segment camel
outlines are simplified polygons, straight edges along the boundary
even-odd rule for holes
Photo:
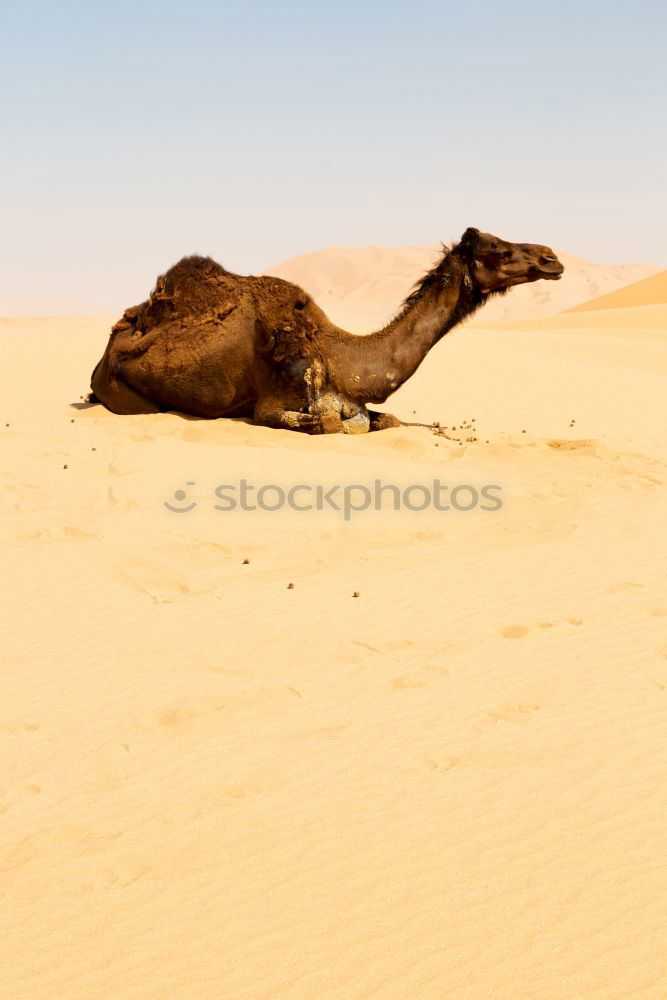
[[[92,374],[90,399],[119,414],[139,414],[173,410],[204,418],[253,417],[258,424],[310,433],[362,433],[401,425],[396,416],[367,409],[367,404],[382,403],[414,373],[432,347],[449,331],[490,299],[521,283],[559,279],[564,269],[552,250],[542,245],[511,243],[469,227],[456,245],[443,248],[442,256],[408,296],[395,318],[385,328],[363,337],[349,333],[334,325],[306,292],[290,282],[270,276],[238,276],[208,257],[185,257],[159,278],[148,301],[128,309],[112,329],[106,351]]]

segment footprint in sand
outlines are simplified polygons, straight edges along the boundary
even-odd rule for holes
[[[120,511],[134,509],[138,508],[139,505],[134,501],[129,499],[124,499],[116,495],[111,486],[108,486],[107,493],[107,505]]]
[[[202,700],[199,704],[189,704],[169,706],[152,714],[145,715],[140,721],[142,729],[170,737],[188,733],[197,728],[219,728],[222,718],[228,718],[250,706],[263,703],[268,695],[265,689],[252,687],[245,690],[230,692],[223,697],[212,696]]]
[[[516,639],[525,637],[529,633],[530,629],[529,627],[518,625],[505,626],[501,631],[502,636],[509,639]]]
[[[26,722],[27,723],[20,723],[9,723],[0,725],[0,732],[3,732],[11,734],[15,734],[23,732],[32,732],[36,731],[40,728],[38,724]]]
[[[502,721],[518,723],[527,721],[531,714],[539,710],[541,705],[534,703],[517,703],[499,707],[486,713],[488,717],[496,721]]]
[[[537,622],[535,626],[513,625],[504,626],[501,630],[501,634],[504,638],[511,639],[518,639],[523,638],[531,632],[533,628],[545,630],[557,627],[557,623],[549,622]],[[581,626],[584,620],[572,617],[565,620],[562,624],[566,624],[574,626]]]
[[[403,675],[392,678],[391,683],[392,687],[399,689],[412,689],[427,687],[427,682],[415,676],[411,677],[406,675]]]
[[[497,708],[484,712],[473,725],[474,732],[479,735],[501,723],[525,724],[533,714],[539,710],[541,706],[536,703],[526,702],[501,705]]]
[[[14,540],[21,542],[28,542],[32,541],[45,542],[60,542],[74,540],[86,540],[97,539],[98,536],[73,526],[64,525],[56,528],[44,529],[37,529],[17,532],[12,536]]]
[[[196,710],[183,707],[174,707],[163,712],[158,716],[157,720],[158,726],[169,727],[181,727],[186,726],[194,720],[200,713]]]
[[[461,757],[451,756],[446,756],[436,759],[428,758],[425,762],[426,766],[435,771],[444,772],[448,771],[455,767],[461,761]]]

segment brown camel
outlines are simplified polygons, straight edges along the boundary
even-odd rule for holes
[[[303,289],[278,278],[233,275],[212,259],[196,256],[184,258],[159,278],[148,301],[128,309],[114,326],[105,353],[93,373],[91,400],[98,400],[114,413],[133,414],[174,410],[202,417],[253,417],[259,424],[311,433],[358,433],[400,425],[396,417],[366,409],[366,404],[383,402],[416,371],[429,350],[449,331],[493,296],[521,283],[560,277],[564,269],[551,249],[539,245],[510,243],[471,228],[420,281],[395,317],[384,329],[366,336],[355,336],[336,327]]]

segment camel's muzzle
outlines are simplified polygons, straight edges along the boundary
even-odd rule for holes
[[[549,248],[544,248],[537,258],[532,260],[531,269],[539,278],[547,280],[558,280],[564,272],[564,267],[555,254]]]
[[[557,261],[554,266],[546,267],[542,266],[534,267],[533,269],[539,278],[547,280],[559,280],[564,272],[564,266]]]

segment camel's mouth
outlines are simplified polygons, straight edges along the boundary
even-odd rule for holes
[[[548,280],[560,280],[564,272],[564,268],[561,266],[560,270],[552,271],[542,271],[540,274],[540,278]]]
[[[564,266],[559,262],[555,262],[549,266],[541,265],[533,265],[530,269],[530,275],[536,280],[540,279],[547,280],[559,280],[562,276],[564,272]]]
[[[516,285],[535,282],[539,280],[547,280],[552,281],[559,280],[562,276],[564,272],[564,267],[559,261],[552,264],[545,265],[536,263],[515,271],[511,273],[505,272],[504,288],[509,288]]]

